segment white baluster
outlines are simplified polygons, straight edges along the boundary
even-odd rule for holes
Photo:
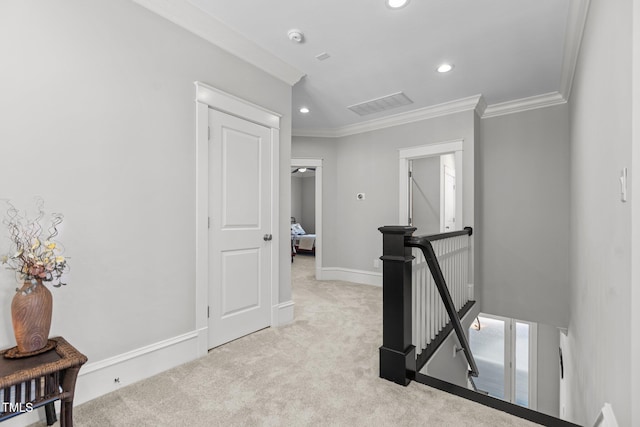
[[[417,300],[416,295],[418,268],[414,259],[412,262],[412,275],[411,279],[412,289],[412,302],[411,306],[412,312],[412,342],[414,346],[418,347],[417,332],[418,327],[417,323]],[[416,349],[416,353],[419,353],[420,349]],[[415,253],[415,249],[412,249],[412,253]]]

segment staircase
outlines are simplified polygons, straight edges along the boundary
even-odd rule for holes
[[[469,227],[459,231],[425,236],[412,236],[417,228],[406,226],[386,226],[378,229],[383,235],[383,340],[380,350],[380,377],[405,386],[413,381],[436,388],[545,426],[575,426],[575,424],[496,398],[475,390],[473,379],[479,372],[460,319],[476,305],[469,289],[470,254],[473,230]],[[468,379],[464,387],[419,372],[453,332],[466,359]]]

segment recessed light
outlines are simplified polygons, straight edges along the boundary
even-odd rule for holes
[[[454,67],[452,64],[444,63],[437,68],[437,71],[440,73],[446,73],[452,70]]]
[[[303,107],[299,109],[300,113],[306,114],[310,112],[309,108],[305,107]]]
[[[386,4],[388,8],[394,9],[398,9],[404,7],[408,4],[409,0],[386,0]]]

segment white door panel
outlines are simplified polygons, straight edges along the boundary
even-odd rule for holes
[[[210,218],[209,241],[209,304],[210,308],[209,329],[209,348],[217,346],[270,325],[270,307],[272,243],[263,238],[271,233],[271,155],[272,145],[270,129],[215,110],[209,110],[209,124],[211,131],[209,158],[209,212]]]
[[[254,249],[225,251],[221,253],[222,260],[221,265],[221,271],[222,275],[221,280],[222,285],[221,288],[222,293],[221,298],[221,314],[222,318],[234,315],[242,311],[259,309],[260,305],[260,287],[259,266],[260,260],[259,249]]]
[[[259,136],[243,133],[234,128],[223,127],[221,131],[222,157],[222,228],[251,228],[256,229],[260,227],[261,179],[261,153],[264,142]]]

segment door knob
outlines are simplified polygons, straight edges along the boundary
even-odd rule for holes
[[[263,240],[266,241],[271,241],[273,236],[270,234],[266,234],[263,236]]]

